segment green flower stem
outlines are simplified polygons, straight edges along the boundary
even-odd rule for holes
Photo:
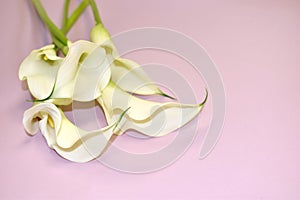
[[[99,13],[97,6],[94,0],[89,0],[89,2],[91,6],[93,13],[96,24],[103,24],[101,19]]]
[[[56,36],[51,35],[54,45],[55,43],[56,49],[56,50],[60,49],[62,53],[66,56],[68,52],[68,46],[65,45],[56,38],[54,37]]]
[[[68,49],[68,40],[66,36],[66,35],[80,16],[84,11],[88,5],[92,5],[91,6],[96,24],[96,25],[101,24],[103,25],[102,20],[101,20],[97,6],[94,0],[83,0],[80,4],[71,15],[72,16],[68,17],[70,0],[65,0],[64,9],[63,20],[61,29],[58,28],[51,20],[48,16],[43,6],[40,1],[41,0],[32,0],[32,2],[34,6],[40,17],[45,24],[49,30],[54,43],[58,48],[62,50],[63,54],[67,55]]]
[[[40,17],[47,27],[53,36],[63,44],[66,46],[67,46],[68,39],[67,38],[55,24],[51,21],[42,5],[40,1],[38,0],[32,0],[33,5],[34,3],[35,8],[37,11]]]
[[[61,29],[62,31],[67,25],[68,21],[68,17],[69,13],[68,14],[69,10],[70,0],[65,0],[64,7],[63,15],[63,19]]]
[[[67,24],[66,25],[62,27],[62,32],[65,34],[69,32],[69,31],[77,20],[81,15],[89,4],[89,0],[83,0],[79,6],[78,6],[67,20]]]

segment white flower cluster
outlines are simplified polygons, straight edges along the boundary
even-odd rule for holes
[[[23,123],[26,130],[29,134],[34,135],[40,130],[50,147],[63,157],[74,162],[86,162],[96,158],[103,152],[113,134],[120,135],[130,129],[136,130],[142,134],[155,137],[163,136],[181,127],[190,121],[201,111],[206,99],[200,104],[182,104],[175,102],[162,103],[149,101],[138,98],[131,94],[150,95],[158,94],[165,95],[150,79],[138,64],[130,60],[119,57],[108,33],[102,25],[96,25],[91,32],[91,42],[82,40],[72,43],[68,41],[68,52],[65,57],[58,57],[54,45],[49,45],[37,50],[32,51],[20,66],[19,75],[20,80],[27,80],[29,90],[34,99],[34,105],[24,113]],[[62,105],[69,105],[74,101],[87,102],[97,100],[104,111],[108,126],[95,131],[86,131],[79,128],[68,120],[61,108]]]

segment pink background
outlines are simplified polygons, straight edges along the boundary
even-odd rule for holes
[[[1,88],[1,124],[0,155],[2,160],[0,167],[0,199],[7,199],[124,199],[292,199],[300,199],[300,141],[300,95],[299,90],[300,56],[300,0],[231,0],[227,1],[177,0],[131,0],[126,1],[108,0],[98,1],[102,17],[110,32],[114,34],[133,28],[151,26],[171,28],[186,34],[204,46],[218,67],[223,79],[227,97],[226,110],[226,119],[221,138],[213,152],[205,160],[198,160],[199,149],[202,140],[200,136],[182,158],[169,167],[154,173],[136,175],[123,173],[110,169],[95,161],[85,164],[76,164],[62,159],[49,149],[40,134],[34,137],[26,136],[22,126],[23,111],[32,105],[24,100],[29,98],[28,92],[22,89],[22,84],[17,77],[19,64],[31,50],[46,44],[45,31],[33,13],[28,1],[5,1],[1,7]],[[91,13],[87,12],[70,35],[73,39],[88,38],[88,29],[92,26]],[[51,17],[57,22],[62,18],[62,0],[44,1]],[[205,118],[207,111],[201,116]],[[201,130],[198,135],[204,134]]]

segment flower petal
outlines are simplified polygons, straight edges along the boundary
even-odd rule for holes
[[[100,96],[101,90],[103,88],[106,86],[110,78],[110,71],[108,62],[106,58],[106,53],[104,49],[96,44],[91,42],[85,41],[78,41],[74,43],[69,45],[69,51],[60,68],[58,72],[55,89],[51,98],[56,99],[55,103],[60,104],[67,104],[71,103],[71,99],[79,101],[90,101]],[[59,101],[59,99],[64,99],[64,101]],[[68,98],[70,101],[66,101]]]
[[[119,58],[113,62],[111,67],[112,75],[112,81],[116,83],[119,87],[128,92],[143,95],[145,95],[162,94],[162,91],[152,82],[150,78],[140,66],[135,62],[127,59]]]
[[[28,86],[31,93],[36,99],[41,100],[45,99],[50,96],[51,93],[55,84],[56,75],[59,67],[62,61],[62,58],[58,57],[54,49],[54,45],[49,45],[37,50],[33,50],[28,57],[24,60],[20,66],[19,73],[19,80],[23,80],[27,79]]]
[[[165,135],[181,127],[193,119],[201,111],[206,99],[200,104],[181,104],[173,102],[161,103],[143,100],[133,96],[123,91],[111,82],[103,91],[102,96],[97,99],[101,106],[103,107],[108,123],[116,122],[120,115],[123,111],[130,107],[130,109],[125,115],[124,119],[122,119],[118,127],[119,135],[129,129],[133,129],[138,131],[146,135],[152,136],[156,136],[156,137]]]
[[[88,55],[80,65],[80,68],[78,72],[78,75],[75,82],[74,93],[73,99],[79,101],[90,101],[95,99],[100,96],[101,91],[106,87],[111,77],[110,63],[106,58],[106,52],[102,47],[98,46],[95,50]]]
[[[88,136],[82,138],[78,143],[71,147],[66,149],[62,148],[58,145],[54,145],[54,148],[57,153],[64,158],[71,161],[80,163],[87,162],[96,158],[104,151],[106,147],[109,143],[109,141],[113,134],[113,127],[115,126],[108,126],[96,132],[89,133],[87,134]]]
[[[61,124],[60,128],[56,134],[56,143],[58,147],[65,148],[65,149],[70,148],[76,143],[81,140],[85,137],[89,137],[95,135],[95,136],[99,134],[101,135],[103,131],[102,129],[97,130],[93,131],[87,131],[83,130],[76,126],[68,119],[60,108],[58,108],[59,113],[60,111],[61,119]],[[106,130],[106,128],[103,129]]]
[[[30,135],[34,135],[38,131],[38,127],[40,127],[42,133],[47,141],[48,145],[51,147],[56,139],[56,135],[58,132],[61,126],[61,115],[57,107],[54,105],[50,103],[38,103],[24,112],[23,120],[23,124],[25,129]]]
[[[57,144],[56,143],[55,129],[51,128],[49,128],[49,120],[51,120],[50,116],[46,114],[44,114],[43,118],[39,121],[39,125],[42,135],[44,136],[49,147],[53,149],[53,145]]]
[[[74,85],[78,70],[79,66],[80,59],[85,55],[93,51],[97,46],[94,44],[90,42],[86,41],[78,41],[69,45],[69,51],[67,55],[63,61],[57,75],[57,78],[54,93],[52,94],[52,98],[58,98],[56,99],[65,98],[72,98],[74,89]]]

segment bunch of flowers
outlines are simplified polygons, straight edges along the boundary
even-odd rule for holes
[[[162,92],[156,84],[152,82],[144,70],[134,61],[126,59],[120,57],[110,35],[102,23],[94,0],[83,0],[76,10],[69,17],[68,10],[70,0],[65,0],[63,24],[61,30],[51,21],[39,0],[31,0],[37,12],[48,29],[54,42],[31,52],[24,60],[20,66],[19,73],[20,80],[27,80],[28,87],[33,99],[33,106],[24,112],[23,123],[25,130],[32,135],[36,134],[39,130],[45,138],[49,147],[53,149],[64,158],[76,162],[86,162],[96,158],[104,151],[113,135],[121,135],[130,129],[151,137],[158,137],[166,135],[183,126],[199,114],[207,98],[200,104],[181,104],[173,101],[165,103],[153,102],[138,98],[133,94],[144,95],[161,95],[173,99],[172,97]],[[83,130],[71,122],[64,114],[62,106],[69,105],[76,101],[84,103],[96,100],[104,111],[108,126],[100,129],[91,131]],[[95,25],[90,32],[90,41],[82,40],[73,42],[65,36],[81,14],[89,5],[92,9],[95,21]]]

